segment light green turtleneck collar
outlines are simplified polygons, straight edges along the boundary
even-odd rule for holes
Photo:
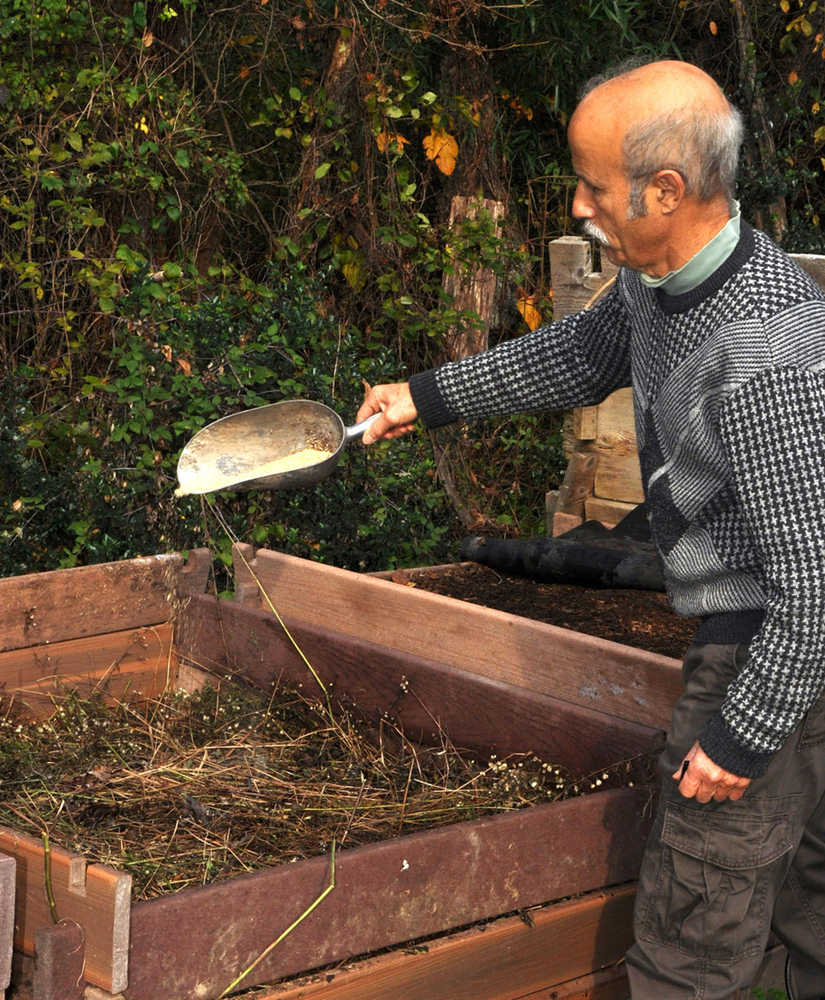
[[[728,257],[739,242],[741,217],[738,203],[734,203],[732,216],[723,228],[703,247],[688,260],[682,267],[657,279],[640,272],[640,279],[647,287],[660,288],[666,293],[672,295],[682,294],[696,288],[712,274]]]

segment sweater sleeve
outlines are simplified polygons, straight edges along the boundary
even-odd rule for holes
[[[410,389],[420,417],[428,427],[436,427],[458,420],[473,420],[491,415],[567,408],[597,403],[616,389],[630,384],[630,324],[617,283],[593,309],[579,312],[487,351],[413,376],[410,381]]]
[[[756,777],[763,773],[769,762],[825,688],[825,379],[821,372],[791,368],[763,370],[729,397],[721,413],[720,429],[742,510],[763,568],[766,599],[764,624],[751,642],[747,664],[728,691],[719,715],[713,718],[699,740],[704,750],[720,767],[743,776]]]

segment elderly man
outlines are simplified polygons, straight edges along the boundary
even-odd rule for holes
[[[408,432],[419,418],[429,427],[501,413],[595,404],[620,386],[632,385],[642,473],[653,536],[663,560],[672,606],[703,621],[683,663],[685,690],[676,707],[661,764],[662,794],[641,872],[628,974],[634,1000],[723,999],[752,983],[772,927],[788,948],[787,989],[794,1000],[825,997],[825,421],[825,294],[767,237],[742,221],[732,195],[742,123],[713,80],[690,64],[662,60],[595,82],[570,119],[569,140],[578,181],[572,211],[620,270],[616,286],[593,307],[481,354],[416,375],[408,382],[369,390],[357,418],[382,413],[363,437],[366,443]]]

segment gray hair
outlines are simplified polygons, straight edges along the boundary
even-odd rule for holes
[[[686,193],[695,195],[702,202],[723,193],[729,203],[733,203],[739,153],[744,133],[742,115],[728,102],[726,111],[719,112],[687,106],[632,124],[623,139],[622,150],[626,175],[631,185],[628,215],[633,219],[645,214],[644,191],[657,172],[664,169],[676,170],[684,180]],[[613,71],[593,78],[584,86],[583,97],[602,84],[646,64],[641,60],[631,60],[622,64]]]

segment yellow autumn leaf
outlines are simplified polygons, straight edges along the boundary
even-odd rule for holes
[[[143,31],[142,42],[143,46],[147,48],[151,47],[155,40],[155,38],[151,30],[147,28]]]
[[[541,325],[542,319],[541,315],[535,305],[535,295],[530,295],[518,299],[516,303],[518,310],[527,324],[530,330],[535,330]]]
[[[362,290],[366,282],[367,273],[362,261],[359,257],[354,257],[342,266],[342,272],[347,282],[352,289],[357,292]]]
[[[439,170],[449,176],[454,171],[458,152],[458,145],[454,137],[446,132],[433,129],[430,134],[423,139],[423,145],[428,159],[434,160]]]
[[[403,135],[396,133],[388,133],[383,131],[375,136],[377,146],[382,153],[386,152],[394,142],[401,150],[404,144],[410,142]]]

